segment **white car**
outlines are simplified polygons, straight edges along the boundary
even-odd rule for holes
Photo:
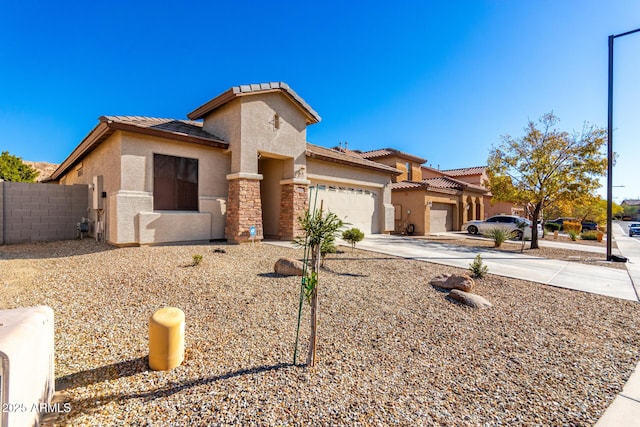
[[[532,235],[532,222],[529,220],[518,216],[510,215],[497,215],[491,217],[484,221],[478,220],[469,221],[462,225],[462,231],[466,230],[470,234],[485,234],[490,230],[496,228],[502,228],[512,232],[513,238],[520,240],[522,237],[522,230],[519,226],[524,223],[524,235],[525,239],[530,239]],[[538,223],[537,228],[539,237],[542,237],[542,227]]]

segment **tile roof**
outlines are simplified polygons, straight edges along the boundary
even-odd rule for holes
[[[207,132],[202,129],[202,123],[184,120],[168,119],[139,116],[100,116],[98,124],[81,142],[51,175],[50,180],[57,180],[70,168],[79,162],[89,153],[118,130],[138,133],[172,139],[195,144],[218,148],[228,148],[228,143]]]
[[[431,178],[422,181],[427,183],[429,187],[453,189],[463,190],[464,189],[473,190],[477,192],[487,193],[489,191],[487,188],[455,179],[447,176]]]
[[[168,133],[175,135],[187,136],[205,139],[226,144],[226,142],[204,130],[201,122],[186,120],[182,120],[166,118],[160,118],[140,116],[100,116],[99,121],[115,125],[120,124],[133,126],[137,128],[155,130]]]
[[[271,82],[263,83],[235,86],[202,105],[187,115],[189,119],[195,120],[203,118],[209,113],[236,98],[241,96],[278,91],[280,91],[302,110],[307,117],[307,123],[310,124],[318,123],[321,119],[317,112],[310,107],[303,99],[284,82]]]
[[[343,164],[352,165],[374,170],[385,172],[395,175],[400,175],[402,172],[396,168],[362,158],[359,156],[332,149],[319,146],[313,144],[307,143],[307,148],[306,153],[307,157]]]
[[[486,170],[487,166],[478,166],[476,167],[463,168],[444,170],[439,171],[449,176],[457,176],[478,175],[483,174]]]
[[[423,180],[419,182],[411,181],[405,181],[393,183],[391,185],[391,190],[411,190],[420,189],[439,192],[451,192],[457,190],[457,191],[470,190],[482,193],[486,193],[489,191],[486,188],[471,184],[448,177],[437,177]]]
[[[629,206],[640,206],[640,200],[638,199],[626,199],[620,204],[622,204]]]
[[[422,189],[427,190],[429,185],[424,182],[404,181],[400,181],[402,182],[397,182],[391,183],[390,188],[393,190],[405,190]]]
[[[423,181],[430,187],[443,188],[462,189],[463,187],[459,181],[446,177],[438,177],[436,178],[430,178]]]
[[[358,152],[363,158],[368,159],[372,159],[388,157],[395,156],[418,162],[421,164],[426,162],[427,160],[423,158],[406,153],[400,151],[392,148],[386,148],[380,149],[367,151],[363,152]]]

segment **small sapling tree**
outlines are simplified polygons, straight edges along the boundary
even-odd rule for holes
[[[353,251],[355,247],[356,243],[362,241],[364,237],[364,233],[357,228],[352,228],[348,230],[345,230],[342,234],[342,239],[350,243]]]
[[[312,213],[307,210],[298,220],[302,229],[306,236],[295,240],[298,245],[305,247],[311,254],[310,271],[302,278],[302,286],[305,298],[311,307],[311,314],[310,325],[311,329],[307,365],[313,367],[315,363],[317,334],[318,294],[318,274],[320,267],[323,244],[327,250],[327,243],[332,244],[339,232],[339,229],[343,227],[343,221],[335,214],[328,211],[324,214],[321,202],[321,208]],[[295,363],[297,352],[297,337],[296,340],[296,353],[294,353],[294,363]],[[305,263],[308,263],[308,259],[305,259]]]

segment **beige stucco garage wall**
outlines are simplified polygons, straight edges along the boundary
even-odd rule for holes
[[[429,202],[437,204],[444,204],[452,206],[452,228],[458,231],[461,224],[457,214],[460,196],[437,193],[421,189],[419,190],[397,190],[392,192],[392,201],[394,206],[399,206],[402,213],[401,219],[395,221],[396,225],[396,232],[403,232],[408,224],[414,224],[415,228],[414,235],[426,235],[431,233],[430,227],[431,221],[431,211],[428,205]]]
[[[391,203],[391,191],[389,186],[391,181],[390,175],[383,172],[378,172],[371,170],[338,164],[315,159],[307,159],[307,178],[314,184],[322,184],[344,186],[354,186],[375,191],[377,195],[378,205],[376,211],[378,215],[378,225],[377,229],[381,232],[389,232],[394,230],[393,207]]]

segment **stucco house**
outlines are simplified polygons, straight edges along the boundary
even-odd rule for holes
[[[484,210],[484,217],[479,219],[485,219],[492,216],[501,214],[514,215],[525,217],[527,213],[522,205],[518,205],[512,202],[495,200],[490,192],[484,194],[483,198]],[[476,167],[442,170],[441,173],[449,177],[472,184],[479,186],[486,187],[486,182],[488,182],[487,166],[476,166]]]
[[[503,213],[522,215],[525,211],[512,203],[494,201],[489,190],[486,186],[487,176],[485,166],[456,169],[442,170],[425,166],[426,159],[391,148],[387,148],[368,151],[351,150],[340,146],[333,149],[379,163],[401,170],[400,174],[392,178],[392,203],[394,207],[394,232],[399,233],[408,233],[418,235],[460,230],[462,225],[468,220],[483,219],[496,214]]]
[[[309,144],[306,139],[306,126],[320,122],[320,116],[285,83],[276,82],[233,87],[187,114],[189,120],[123,116],[103,116],[96,127],[87,135],[51,176],[51,180],[64,184],[88,184],[92,203],[88,213],[93,232],[100,234],[109,242],[116,245],[134,245],[184,241],[223,239],[237,243],[249,241],[251,229],[255,229],[257,241],[264,238],[291,239],[300,233],[297,219],[307,206],[310,192],[316,190],[325,207],[368,234],[394,231],[394,209],[391,198],[392,180],[403,172],[394,167],[354,155]]]

